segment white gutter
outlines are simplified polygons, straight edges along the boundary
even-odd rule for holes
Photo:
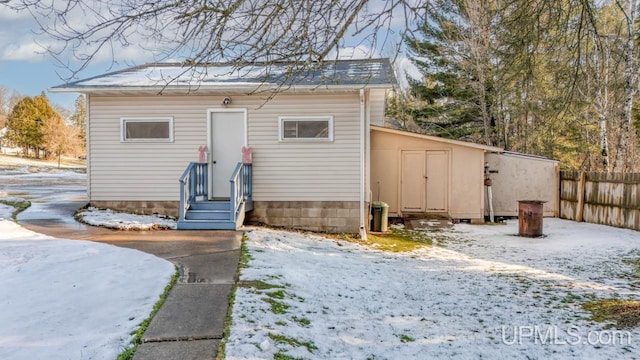
[[[367,234],[365,224],[365,175],[365,153],[366,149],[365,138],[366,125],[365,104],[365,92],[362,87],[360,90],[360,158],[360,226],[359,228],[361,240],[366,241],[367,239]]]
[[[92,179],[91,169],[91,165],[92,165],[90,152],[91,146],[91,128],[90,115],[91,111],[90,104],[90,94],[83,94],[85,102],[85,149],[86,183],[86,187],[87,197],[90,202],[92,197],[91,191],[92,187],[91,179]]]
[[[120,94],[124,92],[129,92],[151,94],[183,95],[186,94],[223,94],[227,93],[248,94],[252,94],[258,92],[295,92],[331,93],[357,90],[362,88],[363,84],[339,85],[302,85],[280,86],[276,84],[269,84],[251,83],[243,85],[224,83],[215,84],[173,85],[122,86],[124,85],[80,85],[58,86],[47,89],[51,93],[83,93],[106,94]],[[389,84],[367,84],[367,88],[374,89],[387,89],[392,86]]]

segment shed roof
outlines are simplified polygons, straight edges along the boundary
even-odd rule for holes
[[[498,152],[500,153],[504,151],[504,149],[497,147],[456,140],[433,136],[415,133],[407,131],[387,128],[378,126],[371,125],[371,130],[394,134],[403,136],[407,136],[421,139],[450,144],[472,148],[479,149],[490,152]]]
[[[294,91],[299,90],[330,91],[366,88],[390,88],[396,82],[389,59],[367,59],[365,60],[338,60],[319,63],[317,67],[304,68],[293,63],[256,63],[239,66],[232,64],[211,64],[190,66],[179,63],[152,63],[109,73],[57,86],[51,88],[51,92],[116,93],[147,92],[180,93],[188,92],[209,93],[235,91],[241,92],[270,91]]]

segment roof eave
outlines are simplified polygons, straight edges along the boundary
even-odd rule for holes
[[[389,133],[418,138],[446,143],[456,145],[479,149],[481,149],[487,152],[495,152],[500,153],[505,150],[502,148],[479,144],[463,141],[450,139],[428,135],[420,134],[407,131],[393,129],[372,125],[371,126],[372,130],[380,131]]]
[[[177,86],[68,86],[70,87],[63,86],[53,87],[48,90],[53,93],[90,93],[101,94],[116,93],[163,94],[206,94],[227,93],[231,92],[248,94],[260,92],[336,92],[351,91],[363,89],[390,89],[395,86],[390,83],[385,84],[359,84],[337,85],[305,85],[283,86],[272,84],[230,85],[225,85]]]

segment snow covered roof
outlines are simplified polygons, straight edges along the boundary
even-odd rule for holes
[[[71,92],[94,93],[123,92],[157,92],[168,93],[175,92],[182,93],[186,91],[200,93],[235,90],[252,92],[269,90],[274,91],[307,90],[330,90],[372,88],[390,88],[396,83],[392,68],[388,59],[368,59],[364,60],[337,60],[324,62],[314,69],[302,69],[294,63],[250,64],[240,67],[229,64],[213,64],[192,66],[176,63],[152,63],[105,74],[53,87],[51,92]]]

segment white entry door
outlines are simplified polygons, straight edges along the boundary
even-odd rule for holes
[[[209,141],[209,146],[211,154],[209,161],[210,173],[210,188],[209,194],[211,199],[228,199],[230,196],[230,179],[237,164],[242,158],[242,146],[246,145],[246,109],[217,109],[209,111],[209,129],[208,133]]]

